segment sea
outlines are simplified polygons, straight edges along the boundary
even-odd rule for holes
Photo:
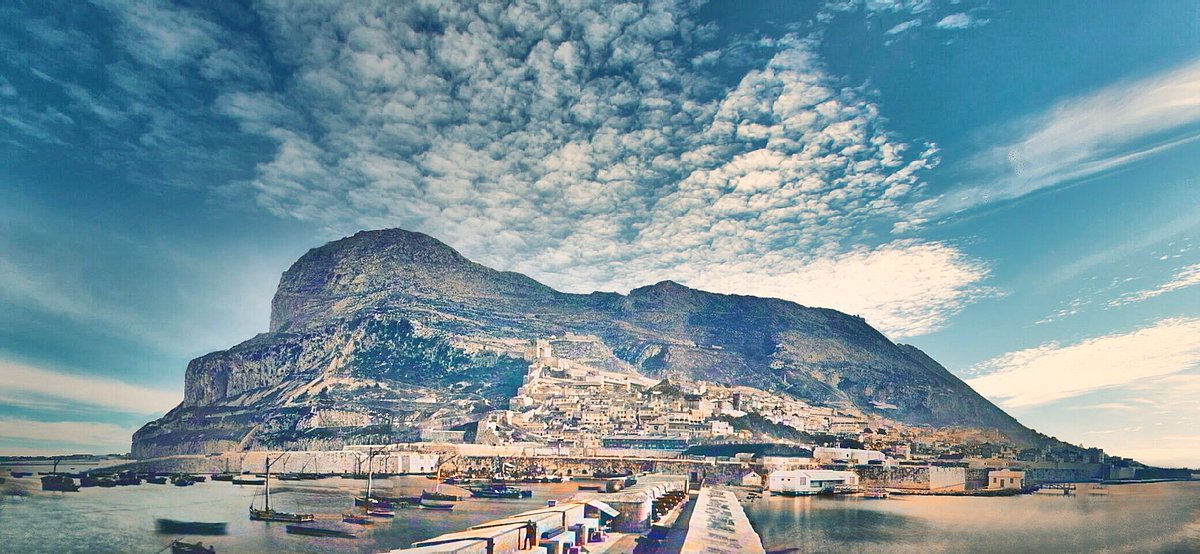
[[[1085,483],[1071,496],[1027,495],[1011,497],[893,496],[885,500],[850,497],[770,497],[746,501],[745,511],[771,554],[827,553],[1026,552],[1115,552],[1200,553],[1200,482],[1170,482],[1166,483],[1110,485],[1093,495]],[[209,481],[189,487],[147,484],[112,488],[87,488],[75,493],[46,493],[39,490],[37,476],[15,480],[6,473],[0,489],[0,553],[161,553],[174,537],[155,533],[155,518],[228,523],[228,535],[196,538],[216,547],[217,553],[305,553],[328,552],[371,553],[407,547],[413,542],[545,505],[548,500],[568,498],[578,490],[573,483],[524,485],[534,490],[533,498],[506,500],[467,499],[450,512],[418,509],[398,509],[396,518],[383,520],[367,530],[340,522],[340,514],[352,507],[352,496],[362,491],[366,481],[337,478],[272,484],[272,504],[276,509],[317,514],[318,526],[361,531],[358,539],[318,538],[286,534],[285,524],[249,521],[246,511],[252,502],[261,505],[262,487]],[[415,494],[433,482],[421,477],[396,477],[378,482],[386,494]]]
[[[413,542],[547,505],[547,500],[567,498],[579,490],[573,483],[520,485],[535,492],[530,499],[469,499],[458,503],[453,511],[397,508],[395,518],[381,518],[369,528],[342,523],[341,514],[352,509],[354,495],[363,493],[367,481],[337,477],[311,481],[271,482],[271,505],[277,510],[317,514],[316,526],[360,532],[358,539],[312,537],[287,534],[285,523],[252,521],[247,518],[250,504],[261,508],[263,487],[208,481],[187,487],[148,484],[110,488],[91,487],[68,493],[42,493],[37,475],[15,480],[5,471],[6,482],[0,485],[0,553],[162,553],[176,536],[156,534],[156,518],[206,522],[228,522],[227,535],[187,537],[215,547],[217,554],[234,553],[264,554],[337,552],[374,553],[409,547]],[[418,494],[435,483],[424,477],[412,476],[374,480],[374,489],[388,495]],[[25,496],[13,495],[23,489]]]
[[[1005,497],[926,496],[891,496],[885,500],[849,496],[821,497],[768,497],[746,502],[743,507],[769,554],[830,553],[1030,553],[1200,553],[1200,481],[1110,485],[1094,489],[1091,484],[1080,484],[1073,495],[1034,494]]]

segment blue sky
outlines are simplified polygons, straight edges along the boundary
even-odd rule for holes
[[[0,451],[124,451],[131,431],[179,401],[186,360],[266,331],[271,294],[281,272],[308,248],[365,228],[402,227],[432,234],[484,264],[522,272],[567,291],[617,290],[668,279],[709,290],[773,296],[862,315],[894,340],[916,344],[1030,426],[1058,437],[1153,463],[1200,466],[1196,394],[1200,392],[1200,86],[1200,33],[1195,2],[939,2],[923,0],[512,5],[229,2],[16,2],[0,7]]]

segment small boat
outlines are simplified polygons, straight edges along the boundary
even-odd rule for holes
[[[889,495],[887,491],[880,489],[873,489],[862,492],[862,497],[866,499],[885,499],[889,497]]]
[[[190,476],[193,482],[198,482],[196,483],[208,481],[207,480],[207,476],[203,475],[192,475]]]
[[[369,517],[364,515],[351,513],[343,513],[342,518],[343,522],[360,525],[372,525],[376,522]]]
[[[116,482],[113,478],[109,477],[101,477],[96,479],[96,486],[103,488],[113,488],[117,486]]]
[[[177,476],[172,480],[172,484],[178,487],[182,487],[191,486],[195,484],[195,482],[190,476],[183,475]]]
[[[115,482],[117,486],[136,486],[141,484],[142,480],[133,472],[121,472],[115,478]]]
[[[437,501],[423,500],[416,506],[424,509],[443,510],[453,510],[455,505],[453,502],[445,501]]]
[[[146,479],[146,482],[150,484],[155,484],[162,485],[167,483],[168,479],[164,476],[151,476]]]
[[[341,530],[307,526],[297,525],[286,525],[286,531],[290,534],[296,534],[310,536],[341,538],[346,538],[353,539],[358,537],[355,534],[350,532]]]
[[[235,474],[229,473],[223,473],[212,476],[212,481],[219,481],[230,482],[235,479]]]
[[[41,477],[42,491],[72,492],[78,492],[80,488],[73,479],[64,475],[51,474]]]
[[[443,492],[437,489],[433,490],[424,490],[421,496],[421,500],[444,501],[457,501],[464,500],[462,496],[450,493]]]
[[[264,505],[263,509],[255,509],[252,503],[249,509],[249,519],[257,521],[271,521],[295,523],[299,523],[313,521],[315,518],[314,514],[304,514],[276,511],[270,507],[270,465],[284,456],[282,454],[273,461],[268,458],[265,462],[266,464],[266,477],[260,481],[265,485],[264,494]],[[232,481],[237,485],[238,479]]]
[[[473,497],[481,498],[500,499],[518,499],[532,496],[532,490],[528,489],[521,489],[504,485],[488,485],[486,486],[469,488]]]
[[[408,502],[396,502],[392,499],[385,499],[377,497],[368,498],[360,496],[356,496],[354,499],[354,506],[362,506],[386,508],[393,508],[397,504],[402,504]]]
[[[440,487],[442,482],[441,477],[441,467],[440,463],[434,476],[435,481],[435,485],[432,490],[424,489],[418,500],[418,504],[425,508],[446,510],[453,509],[454,503],[463,500],[463,496],[449,492],[444,492]]]
[[[23,478],[32,476],[33,474],[32,472],[10,471],[10,475],[14,478]]]
[[[264,521],[287,522],[297,523],[314,521],[315,517],[313,514],[304,514],[284,512],[268,509],[262,510],[250,508],[250,519],[256,521]]]
[[[260,486],[266,484],[266,479],[262,478],[250,477],[236,477],[231,480],[231,484],[238,485],[251,485]]]
[[[211,546],[204,546],[202,542],[191,543],[176,539],[170,545],[172,554],[215,554],[215,547]]]
[[[394,518],[396,515],[393,510],[379,507],[372,507],[367,509],[367,515],[372,517],[389,518]]]
[[[181,521],[163,518],[160,518],[156,520],[156,530],[158,534],[179,535],[225,535],[227,532],[227,522],[195,522]]]

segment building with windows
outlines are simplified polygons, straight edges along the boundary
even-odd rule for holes
[[[1021,489],[1024,485],[1025,472],[1007,469],[993,470],[988,473],[988,489]]]
[[[688,449],[687,439],[681,437],[665,435],[611,435],[603,437],[601,443],[604,448],[646,450],[681,451]]]
[[[812,495],[824,492],[830,492],[840,487],[857,487],[859,483],[859,477],[856,473],[847,471],[819,470],[779,470],[771,473],[768,477],[769,488],[772,494],[787,496]]]

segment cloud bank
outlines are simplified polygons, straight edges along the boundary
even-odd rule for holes
[[[713,28],[690,19],[688,5],[657,1],[643,7],[583,3],[576,8],[516,6],[484,9],[451,6],[267,8],[266,17],[297,77],[283,93],[224,94],[217,105],[243,129],[277,141],[276,153],[246,185],[261,206],[280,216],[313,222],[344,234],[361,227],[403,226],[441,237],[481,262],[526,273],[566,290],[625,289],[667,278],[702,287],[724,282],[772,283],[736,292],[769,294],[805,303],[857,311],[892,335],[928,332],[974,298],[985,272],[951,245],[874,239],[879,250],[844,247],[873,225],[894,226],[908,219],[907,204],[921,187],[920,172],[937,163],[935,146],[907,144],[887,132],[875,105],[860,91],[825,73],[804,37],[758,38],[729,46],[712,44]],[[897,266],[862,263],[862,259],[932,264],[908,269],[952,277],[912,283],[910,289],[881,293],[848,288],[874,279],[842,280],[838,289],[816,289],[833,284],[819,275],[839,266],[869,271]],[[915,310],[916,298],[938,298],[928,310]],[[870,295],[869,302],[827,303]]]
[[[923,200],[922,174],[938,163],[936,145],[912,142],[890,132],[869,91],[830,74],[814,54],[822,13],[923,14],[931,9],[927,1],[835,2],[823,6],[807,31],[802,23],[773,35],[721,36],[716,24],[700,20],[695,2],[661,0],[642,4],[349,3],[262,2],[250,9],[169,6],[151,2],[101,2],[118,48],[91,87],[67,80],[45,53],[75,43],[83,58],[96,58],[98,40],[89,36],[75,41],[48,31],[30,39],[46,45],[30,55],[29,64],[48,68],[39,82],[71,98],[64,116],[96,138],[109,165],[137,172],[151,166],[165,168],[147,180],[183,186],[225,182],[218,196],[321,228],[326,239],[368,228],[403,227],[435,235],[485,264],[526,273],[566,291],[623,290],[668,278],[696,286],[727,282],[760,283],[746,291],[852,311],[896,337],[930,332],[984,293],[985,267],[951,244],[902,238],[920,220],[913,206]],[[13,119],[48,140],[70,143],[69,126],[33,125],[52,115],[18,82]],[[849,288],[883,281],[879,275],[829,281],[822,275],[847,273],[840,268],[936,275],[880,291]],[[77,72],[99,65],[83,60]]]
[[[4,378],[0,383],[0,400],[7,405],[29,408],[62,410],[67,408],[75,410],[85,407],[97,408],[109,411],[140,415],[159,415],[175,407],[182,400],[181,393],[143,387],[108,378],[76,375],[0,360],[0,373]]]
[[[971,387],[1007,408],[1020,408],[1045,404],[1098,390],[1139,385],[1148,379],[1166,376],[1186,371],[1200,364],[1200,318],[1174,318],[1161,320],[1150,326],[1130,333],[1106,335],[1070,345],[1050,344],[1010,353],[973,366],[969,371],[984,375],[966,381]]]

